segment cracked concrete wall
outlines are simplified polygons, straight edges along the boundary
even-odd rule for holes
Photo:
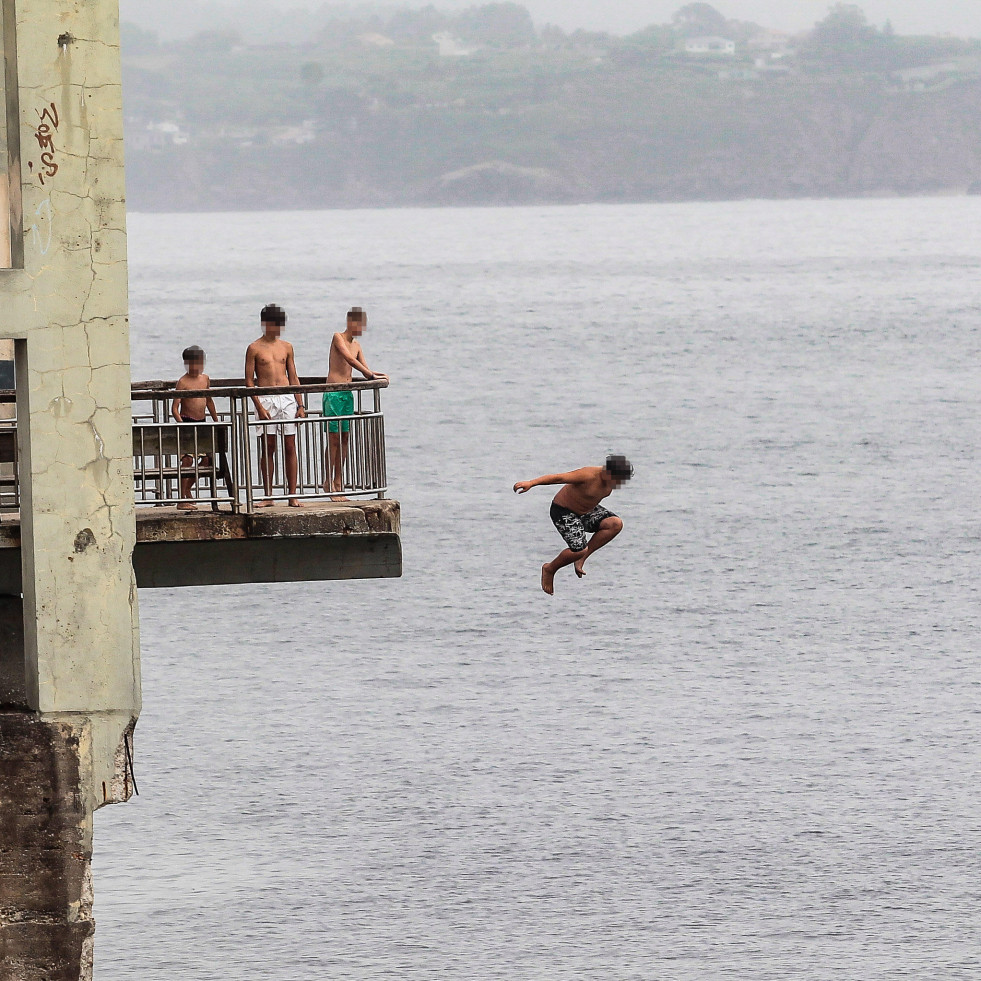
[[[93,806],[108,801],[114,783],[120,740],[139,712],[140,693],[137,603],[132,563],[135,534],[132,467],[122,106],[117,0],[3,0],[8,23],[15,14],[19,153],[12,169],[19,174],[23,235],[23,267],[0,271],[0,336],[16,339],[27,702],[41,713],[81,713],[91,719],[94,762]],[[12,40],[3,34],[9,63]]]

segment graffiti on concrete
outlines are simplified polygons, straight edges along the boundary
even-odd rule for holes
[[[34,136],[41,152],[39,165],[36,171],[40,184],[45,185],[45,179],[53,178],[58,173],[58,165],[55,159],[56,149],[54,138],[60,122],[58,110],[56,104],[51,102],[42,110],[36,110],[40,120],[35,130]],[[28,160],[28,167],[31,172],[35,173],[35,165],[33,160]]]

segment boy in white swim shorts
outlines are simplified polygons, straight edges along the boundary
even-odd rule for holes
[[[289,507],[301,507],[296,495],[298,474],[295,419],[306,417],[301,395],[284,393],[253,396],[253,402],[259,419],[270,424],[264,427],[260,464],[266,498],[258,503],[257,507],[270,507],[275,466],[275,457],[278,439],[282,438],[284,449],[284,467],[289,497]],[[292,345],[279,337],[286,324],[286,313],[279,307],[270,303],[259,313],[264,335],[250,344],[246,352],[245,383],[247,387],[272,387],[299,386]]]
[[[266,411],[269,420],[277,425],[264,427],[264,431],[267,435],[290,436],[295,436],[296,432],[295,420],[297,416],[298,405],[294,395],[263,395],[258,397],[258,402]]]

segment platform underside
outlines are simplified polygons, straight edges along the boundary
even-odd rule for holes
[[[280,504],[248,515],[205,509],[189,512],[170,507],[139,508],[137,512],[137,541],[134,557],[137,583],[140,588],[400,577],[402,572],[399,503],[392,500],[351,501],[334,503],[309,502],[297,510]],[[0,523],[0,593],[18,595],[21,589],[20,529],[18,516],[5,515]]]

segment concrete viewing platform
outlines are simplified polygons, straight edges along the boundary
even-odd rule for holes
[[[280,504],[246,513],[207,510],[187,511],[171,506],[139,508],[136,515],[136,544],[133,561],[139,588],[235,584],[255,582],[283,582],[400,577],[402,572],[399,503],[393,499],[333,502],[307,501],[299,509]],[[5,515],[0,523],[0,593],[16,594],[21,592],[20,515]],[[100,545],[85,528],[75,537],[75,552],[83,552]]]

